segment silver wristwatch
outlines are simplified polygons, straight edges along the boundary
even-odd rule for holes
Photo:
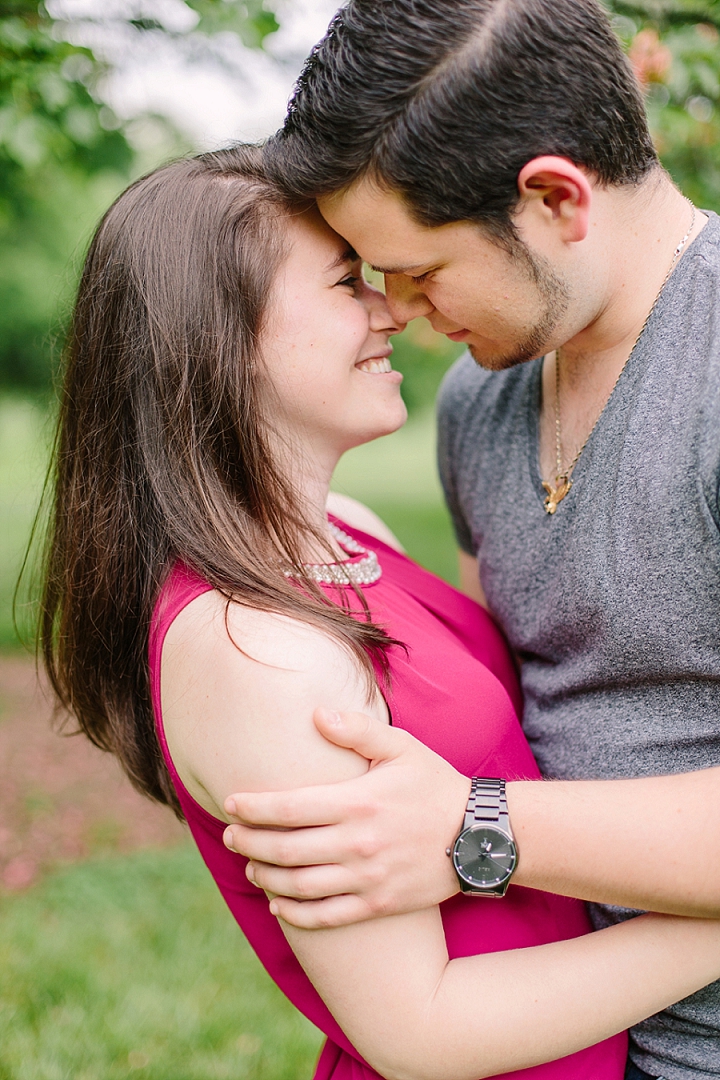
[[[452,861],[463,892],[474,896],[504,897],[518,860],[518,854],[509,819],[504,779],[472,778],[471,791],[467,806],[463,827],[452,849]]]

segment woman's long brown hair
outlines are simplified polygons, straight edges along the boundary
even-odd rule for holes
[[[265,176],[259,148],[242,146],[167,165],[133,184],[106,213],[91,244],[82,275],[68,346],[54,461],[54,499],[46,543],[39,643],[55,694],[94,744],[117,755],[136,788],[181,813],[156,739],[149,686],[148,639],[153,609],[165,578],[176,559],[182,560],[230,600],[300,619],[330,633],[350,650],[370,678],[373,659],[386,669],[386,651],[391,642],[381,628],[329,602],[313,582],[303,579],[301,545],[312,530],[289,482],[272,458],[262,417],[268,393],[258,349],[268,295],[283,259],[287,216],[296,210]],[[303,587],[293,584],[282,571],[290,566]]]

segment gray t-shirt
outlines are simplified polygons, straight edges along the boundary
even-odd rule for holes
[[[447,374],[439,397],[440,473],[461,548],[479,558],[480,578],[491,608],[523,662],[524,729],[544,775],[559,778],[618,778],[689,772],[720,763],[720,217],[713,216],[675,269],[574,471],[573,486],[553,517],[546,513],[538,463],[538,430],[541,360],[494,374],[482,370],[466,355]],[[634,1028],[631,1053],[639,1067],[669,1080],[720,1077],[720,982]],[[626,910],[592,906],[597,927],[630,916]]]

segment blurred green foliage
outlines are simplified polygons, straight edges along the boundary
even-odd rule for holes
[[[640,82],[646,91],[650,125],[662,162],[686,195],[701,207],[720,211],[720,1],[711,0],[609,0],[616,30],[623,41]]]
[[[27,181],[39,168],[51,162],[91,173],[104,169],[129,168],[131,151],[110,110],[99,104],[89,89],[90,75],[97,75],[99,65],[89,51],[56,39],[53,30],[53,22],[43,5],[34,0],[11,0],[0,3],[0,212],[5,222],[31,208],[36,196]]]
[[[263,0],[187,0],[187,5],[201,17],[196,30],[210,34],[225,31],[237,32],[246,46],[256,48],[262,47],[265,37],[280,28],[275,14]]]
[[[49,381],[50,333],[56,319],[69,256],[77,242],[77,208],[87,202],[86,186],[101,173],[116,172],[126,175],[132,163],[132,152],[111,111],[96,100],[90,89],[90,77],[99,74],[99,66],[89,52],[54,37],[53,23],[44,7],[31,0],[0,1],[0,385],[33,389],[47,387]]]
[[[57,356],[82,253],[94,221],[133,175],[156,162],[135,152],[119,120],[97,91],[107,68],[90,50],[65,41],[61,27],[39,0],[0,0],[0,387],[45,392],[50,388],[53,362]],[[209,41],[213,35],[234,30],[249,47],[261,47],[265,37],[279,27],[274,15],[263,0],[187,0],[199,19],[191,33],[196,41]],[[129,20],[138,33],[177,36],[157,21]],[[158,140],[156,158],[168,152],[168,138]]]
[[[464,346],[452,342],[443,335],[436,333],[423,318],[410,323],[403,333],[392,339],[393,351],[392,365],[404,375],[402,393],[410,415],[431,408],[443,375],[452,362],[464,351]]]
[[[33,640],[37,611],[32,601],[37,593],[31,571],[27,577],[16,607],[13,612],[13,598],[20,569],[41,495],[52,436],[52,416],[43,405],[27,396],[0,393],[0,650],[17,647],[21,640],[29,645]]]

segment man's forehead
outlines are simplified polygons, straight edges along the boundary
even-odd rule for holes
[[[339,191],[319,197],[317,201],[323,215],[341,215],[350,219],[378,214],[383,218],[399,223],[403,221],[410,225],[414,224],[404,198],[400,193],[381,186],[368,178],[362,178]]]
[[[381,263],[408,265],[408,254],[428,239],[426,234],[430,231],[417,224],[411,217],[401,196],[381,189],[367,181],[359,181],[349,188],[329,196],[318,198],[318,205],[321,212],[331,226],[352,243],[366,260],[380,268]]]
[[[368,180],[360,180],[343,191],[317,199],[322,214],[333,228],[350,242],[360,255],[373,269],[385,274],[409,274],[418,273],[449,253],[456,246],[461,234],[471,233],[476,243],[479,237],[476,228],[466,221],[433,227],[422,225],[413,218],[402,195],[382,188]]]

